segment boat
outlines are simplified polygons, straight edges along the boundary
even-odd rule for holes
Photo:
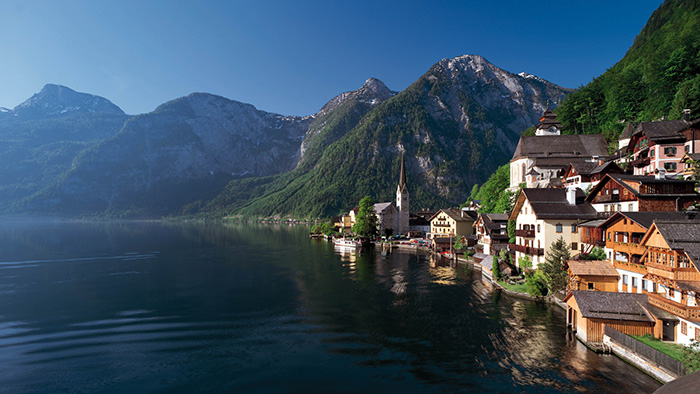
[[[357,241],[352,239],[346,238],[335,238],[333,241],[335,246],[337,246],[347,248],[360,248],[361,246],[360,242]]]

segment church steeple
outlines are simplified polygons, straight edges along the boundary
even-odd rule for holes
[[[398,185],[397,184],[396,199],[396,207],[399,213],[398,224],[398,234],[407,234],[409,230],[409,195],[407,183],[404,154],[402,152],[401,161],[401,167]]]
[[[399,182],[398,187],[399,190],[403,190],[407,185],[405,168],[404,157],[404,153],[402,153],[401,162],[401,166]]]

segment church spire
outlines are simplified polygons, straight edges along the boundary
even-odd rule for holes
[[[401,161],[401,165],[400,176],[398,187],[401,191],[406,185],[406,177],[404,159],[404,153],[402,153]]]

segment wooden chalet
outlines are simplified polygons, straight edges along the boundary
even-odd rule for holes
[[[568,275],[567,290],[602,291],[617,292],[619,274],[612,264],[608,261],[568,260]]]
[[[642,239],[641,244],[646,250],[641,258],[647,270],[645,279],[656,283],[656,292],[649,292],[649,303],[678,317],[676,322],[667,322],[673,332],[672,340],[683,343],[688,343],[692,339],[700,340],[700,272],[698,268],[700,264],[700,224],[696,221],[680,223],[676,221],[672,222],[655,221]]]
[[[623,211],[627,212],[644,211],[681,211],[700,201],[700,195],[694,189],[694,182],[677,179],[669,179],[661,175],[655,176],[627,175],[618,174],[607,174],[591,191],[585,201],[589,203],[599,212],[606,212],[610,214]]]
[[[605,325],[609,326],[627,335],[653,335],[659,339],[664,337],[663,327],[665,319],[675,319],[672,315],[655,307],[650,303],[646,294],[638,294],[598,291],[591,291],[571,290],[564,299],[567,305],[567,325],[571,326],[579,338],[586,342],[603,342],[603,329]]]

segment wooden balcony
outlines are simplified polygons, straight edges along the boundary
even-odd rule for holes
[[[691,321],[700,322],[700,307],[692,307],[681,304],[656,294],[647,293],[649,302],[650,304],[675,315]]]
[[[643,265],[626,262],[622,261],[614,260],[613,265],[617,268],[625,270],[642,274],[646,274],[647,272],[647,267]]]
[[[694,268],[680,268],[667,266],[660,264],[647,262],[645,265],[648,273],[671,280],[692,281],[700,281],[700,273]]]
[[[516,251],[524,254],[536,256],[543,255],[544,253],[544,249],[542,248],[527,247],[527,246],[520,245],[509,243],[508,246],[511,251]]]
[[[520,230],[516,230],[516,236],[528,238],[534,238],[535,236],[535,231],[534,229],[524,230],[526,229],[522,229]]]
[[[605,195],[600,194],[595,197],[595,203],[614,202],[619,202],[620,198],[619,194],[615,194]]]
[[[606,241],[606,247],[615,251],[628,254],[643,255],[647,248],[641,246],[637,243],[626,243],[622,242]]]

